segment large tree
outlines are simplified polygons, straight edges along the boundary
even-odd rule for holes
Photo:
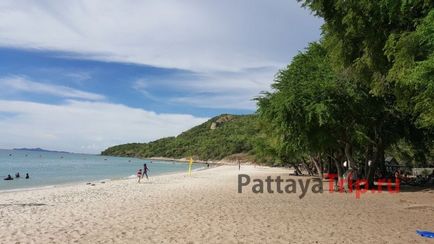
[[[345,159],[351,168],[357,169],[372,181],[375,171],[385,174],[384,155],[387,149],[405,144],[410,146],[418,160],[426,162],[426,157],[433,146],[434,112],[434,1],[384,0],[375,1],[361,0],[304,0],[303,4],[325,20],[321,43],[311,44],[304,53],[297,55],[286,69],[280,71],[276,77],[272,92],[266,93],[258,101],[260,117],[267,123],[269,134],[273,139],[273,145],[282,160],[312,160],[321,175],[323,162],[334,162],[339,172]]]
[[[351,167],[355,167],[351,152],[353,143],[356,139],[355,135],[357,130],[357,118],[364,112],[362,104],[365,100],[366,93],[360,92],[358,87],[353,85],[346,77],[336,75],[331,66],[327,51],[321,43],[311,43],[305,52],[296,56],[287,68],[279,72],[273,85],[274,92],[264,94],[264,96],[258,99],[258,112],[261,118],[266,121],[271,135],[279,140],[278,151],[282,160],[304,160],[312,162],[321,176],[324,162],[329,157],[335,158],[339,170],[343,161],[347,160]]]
[[[338,73],[351,73],[354,81],[360,86],[367,87],[377,107],[369,117],[372,118],[371,131],[367,131],[367,135],[380,155],[387,148],[396,143],[403,138],[417,150],[421,161],[427,161],[424,157],[433,145],[434,109],[434,55],[434,0],[380,0],[376,1],[360,0],[356,1],[340,0],[306,0],[302,3],[326,21],[323,27],[324,33],[324,39]],[[381,158],[373,161],[383,162]]]

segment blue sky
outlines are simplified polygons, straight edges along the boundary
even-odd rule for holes
[[[282,0],[197,1],[193,0],[179,1],[172,0],[124,1],[21,1],[5,0],[0,3],[0,97],[0,148],[37,147],[78,152],[97,153],[111,145],[130,142],[145,142],[167,136],[173,136],[212,117],[222,113],[245,114],[255,112],[255,103],[251,100],[263,90],[268,90],[275,73],[289,63],[292,57],[310,42],[319,39],[321,21],[299,6],[296,1]]]
[[[183,90],[181,82],[201,75],[191,71],[172,68],[155,67],[141,64],[87,60],[72,58],[64,58],[65,54],[58,52],[35,50],[25,50],[13,48],[0,48],[0,73],[3,79],[19,79],[51,85],[65,86],[79,90],[104,95],[114,103],[120,103],[131,107],[157,111],[161,113],[186,113],[198,116],[212,116],[222,113],[251,113],[252,109],[248,107],[243,108],[231,107],[224,108],[192,106],[170,100],[173,98],[194,95],[201,95],[201,92],[193,92],[189,94],[188,90]],[[62,99],[42,93],[36,93],[32,91],[15,90],[11,87],[12,92],[6,87],[0,94],[4,98],[46,103],[63,103]],[[163,81],[173,81],[163,85]],[[176,86],[175,81],[180,87]]]

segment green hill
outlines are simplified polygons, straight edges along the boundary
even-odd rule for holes
[[[252,151],[254,142],[259,130],[257,124],[257,120],[255,115],[230,115],[226,114],[215,117],[204,123],[189,130],[184,132],[176,137],[170,137],[164,138],[148,143],[134,143],[115,146],[109,148],[102,152],[102,155],[138,157],[144,158],[157,157],[182,158],[191,157],[202,160],[219,160],[234,154],[247,154]]]

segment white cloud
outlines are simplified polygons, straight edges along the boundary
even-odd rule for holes
[[[48,84],[37,82],[32,81],[22,76],[9,76],[0,78],[0,87],[3,92],[11,93],[16,92],[22,92],[43,94],[50,95],[58,97],[67,98],[81,99],[88,100],[103,100],[106,98],[102,95],[83,91],[63,86]]]
[[[277,71],[274,67],[264,67],[256,69],[247,69],[237,72],[215,72],[199,73],[194,75],[175,77],[165,80],[159,80],[157,81],[145,79],[139,79],[134,82],[133,88],[139,91],[145,96],[153,100],[158,101],[159,99],[152,95],[152,90],[155,89],[165,90],[177,95],[165,98],[160,98],[161,102],[168,101],[174,103],[179,103],[195,107],[210,108],[237,109],[254,110],[256,105],[253,99],[259,95],[260,91],[264,91],[269,89],[269,85]]]
[[[79,83],[83,81],[85,81],[91,79],[92,77],[89,72],[75,72],[73,73],[66,73],[65,76],[75,79],[73,80]]]
[[[318,39],[320,32],[319,28],[321,21],[313,17],[294,0],[218,0],[164,0],[149,0],[145,1],[131,0],[115,0],[111,1],[99,0],[88,1],[84,0],[69,1],[52,0],[30,1],[2,0],[0,6],[0,46],[56,50],[76,53],[82,58],[136,63],[162,67],[177,68],[198,71],[239,71],[247,68],[262,67],[280,67],[288,62],[293,55],[310,41]]]
[[[154,112],[120,105],[102,102],[89,102],[69,100],[64,104],[58,105],[52,105],[32,102],[0,100],[0,112],[9,116],[0,117],[0,148],[23,147],[42,147],[50,149],[89,153],[97,153],[109,146],[123,143],[136,142],[145,142],[168,136],[174,136],[194,126],[206,121],[207,119],[184,114],[158,114]]]

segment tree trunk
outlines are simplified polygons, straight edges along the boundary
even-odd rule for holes
[[[335,161],[335,164],[337,172],[337,185],[335,181],[335,184],[336,190],[340,190],[340,187],[345,187],[339,183],[341,182],[344,182],[343,176],[344,172],[343,166],[342,163],[343,163],[341,159],[343,157],[338,157],[338,160]]]
[[[335,167],[334,165],[332,156],[329,156],[333,153],[331,151],[331,154],[328,154],[327,159],[326,165],[327,165],[324,169],[324,174],[326,171],[329,175],[330,174],[335,172],[334,167]]]
[[[321,158],[319,155],[318,159],[313,158],[315,157],[310,157],[311,161],[312,161],[318,173],[319,178],[323,179],[323,172],[321,162]]]
[[[373,157],[373,152],[372,145],[368,145],[366,149],[365,157],[365,161],[364,168],[363,177],[368,178],[369,165],[369,161],[371,161],[372,163]]]
[[[379,150],[378,157],[378,167],[382,176],[385,177],[386,175],[385,157],[385,155],[384,157],[385,152],[384,146],[381,139],[379,146],[378,144],[378,152]]]
[[[342,162],[336,161],[335,160],[335,164],[337,171],[338,178],[341,179],[343,178],[344,171],[342,166]]]
[[[314,174],[310,168],[307,164],[305,160],[303,158],[303,163],[302,163],[306,170],[310,176],[314,175]]]
[[[295,168],[296,175],[302,175],[302,173],[297,164],[293,164],[294,170]]]
[[[384,177],[385,171],[384,152],[384,148],[383,143],[381,138],[379,138],[378,142],[375,146],[374,159],[372,162],[368,172],[368,180],[367,178],[370,187],[374,187],[374,178],[376,170],[379,169],[382,175],[382,177]]]
[[[354,169],[356,168],[355,165],[352,154],[353,156],[352,144],[347,142],[345,144],[345,150],[344,150],[348,165],[348,169]]]

